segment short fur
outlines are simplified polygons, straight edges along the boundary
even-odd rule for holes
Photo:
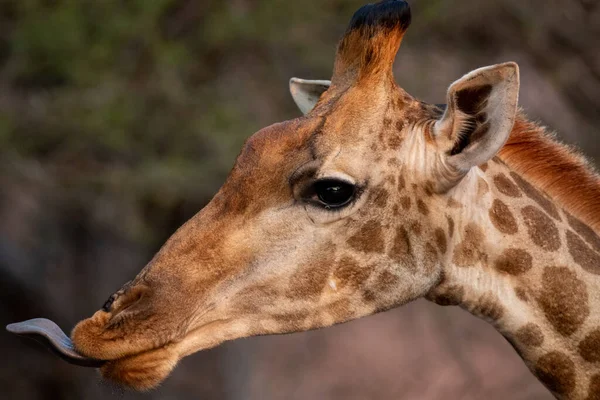
[[[598,229],[599,180],[582,158],[549,137],[543,129],[519,116],[515,121],[519,82],[517,64],[507,63],[476,69],[450,85],[448,107],[441,118],[439,108],[416,100],[394,83],[391,66],[404,32],[408,5],[398,0],[389,0],[361,9],[338,48],[332,84],[304,117],[266,127],[248,139],[224,185],[206,207],[177,231],[138,276],[113,296],[104,308],[77,325],[71,334],[75,349],[85,356],[107,361],[100,372],[107,378],[142,391],[159,385],[182,357],[236,338],[309,330],[349,321],[424,297],[444,305],[455,304],[492,323],[513,345],[532,371],[559,399],[590,400],[598,391],[600,364],[595,361],[600,348],[600,238],[587,225],[563,211],[563,206]],[[322,199],[316,184],[334,181],[354,186],[354,194],[339,208]],[[468,130],[469,140],[456,147],[464,114],[478,121],[482,129]],[[535,186],[548,192],[547,198]]]

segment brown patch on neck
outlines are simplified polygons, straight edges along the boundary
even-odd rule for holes
[[[515,295],[522,301],[526,303],[529,301],[529,297],[527,291],[524,287],[518,286],[514,289],[515,291]]]
[[[455,200],[455,199],[451,197],[448,199],[447,206],[450,208],[461,208],[462,206],[462,204]]]
[[[425,202],[423,200],[419,199],[417,201],[417,205],[418,211],[422,214],[426,216],[429,214],[429,209]]]
[[[490,293],[486,293],[476,302],[474,304],[470,304],[467,302],[466,306],[469,311],[475,315],[493,321],[498,321],[504,314],[504,308],[496,296]]]
[[[600,236],[594,232],[591,228],[579,220],[567,213],[566,215],[570,226],[589,244],[598,252],[600,252]]]
[[[463,240],[456,246],[453,257],[454,264],[461,267],[469,267],[473,266],[478,262],[487,262],[487,256],[484,251],[485,237],[481,228],[473,223],[469,223],[465,228],[463,235]]]
[[[551,219],[541,210],[533,206],[526,206],[521,211],[528,233],[534,244],[547,251],[555,251],[559,249],[561,245],[560,236],[558,229]]]
[[[479,177],[478,182],[477,196],[480,197],[484,195],[489,191],[489,187],[487,183],[483,178]]]
[[[576,381],[575,364],[567,355],[559,352],[552,352],[540,357],[535,368],[535,373],[545,386],[553,392],[562,395],[568,395],[575,389]]]
[[[446,254],[447,246],[447,240],[446,235],[443,229],[441,228],[437,228],[434,232],[435,240],[439,250],[442,255]]]
[[[588,396],[585,400],[600,400],[600,374],[597,374],[591,377],[588,392]]]
[[[496,228],[501,232],[507,234],[516,234],[518,231],[518,227],[517,222],[515,218],[510,210],[507,205],[500,200],[499,199],[495,199],[489,211],[489,216],[491,221]]]
[[[497,270],[511,275],[519,275],[524,273],[531,269],[533,258],[528,252],[522,249],[514,248],[507,248],[496,260],[494,265]]]
[[[512,197],[521,197],[521,193],[518,187],[507,177],[503,174],[499,174],[495,176],[493,180],[495,185],[499,192],[507,196]]]
[[[465,291],[463,287],[456,285],[445,286],[440,283],[440,286],[426,296],[427,299],[439,305],[444,306],[456,306],[460,305],[463,301],[465,295]]]
[[[529,347],[538,347],[542,345],[544,340],[544,336],[542,331],[540,327],[533,323],[528,323],[517,331],[515,335],[517,339],[521,343]]]
[[[600,205],[598,201],[600,197],[600,178],[593,170],[585,159],[570,148],[554,140],[543,127],[526,120],[523,115],[518,115],[509,139],[499,154],[500,158],[513,170],[534,186],[548,194],[552,199],[596,231],[600,231]]]
[[[576,234],[569,230],[566,235],[567,237],[567,245],[570,253],[574,261],[587,271],[600,276],[600,253],[593,250],[581,239]]]
[[[566,267],[545,267],[542,277],[542,289],[537,297],[537,301],[548,321],[554,328],[557,332],[566,337],[570,336],[580,328],[590,313],[588,302],[588,294],[586,285],[576,274]]]
[[[587,335],[580,343],[578,347],[581,357],[585,360],[589,362],[596,363],[600,363],[600,328],[596,329]]]

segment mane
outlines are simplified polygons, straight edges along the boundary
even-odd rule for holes
[[[556,202],[568,212],[581,220],[597,232],[600,232],[600,177],[586,159],[572,147],[557,141],[554,135],[550,133],[543,127],[528,120],[523,113],[519,112],[509,139],[499,153],[500,159],[534,186],[545,192]]]

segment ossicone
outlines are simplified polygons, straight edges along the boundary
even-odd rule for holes
[[[362,83],[389,80],[392,76],[392,66],[403,36],[409,26],[411,19],[410,7],[406,1],[398,0],[386,0],[373,4],[369,4],[362,7],[354,14],[345,33],[338,46],[332,81],[332,87],[340,88]]]

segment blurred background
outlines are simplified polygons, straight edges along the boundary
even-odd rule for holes
[[[0,304],[0,323],[6,323],[42,316],[55,320],[67,333],[75,323],[99,308],[107,297],[138,272],[173,231],[206,204],[224,180],[245,138],[264,126],[300,115],[288,93],[288,78],[329,79],[337,41],[354,11],[364,3],[356,0],[0,0]],[[142,395],[122,391],[99,381],[96,371],[67,365],[33,342],[0,332],[0,396],[4,399],[439,399],[550,399],[549,393],[535,380],[507,342],[489,326],[455,307],[441,308],[421,300],[402,308],[320,331],[240,340],[186,358],[158,390]],[[578,145],[593,161],[600,158],[600,6],[598,0],[486,0],[413,0],[413,23],[405,38],[395,66],[397,80],[410,94],[432,103],[444,102],[447,85],[474,68],[508,60],[517,61],[521,68],[521,103],[531,118],[542,121],[567,142]]]

